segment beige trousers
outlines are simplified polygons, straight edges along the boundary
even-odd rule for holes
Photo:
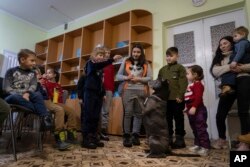
[[[76,129],[76,115],[75,111],[71,108],[67,106],[64,104],[59,103],[55,104],[50,100],[45,100],[45,105],[47,109],[55,114],[55,131],[59,131],[66,128],[67,129]],[[65,126],[65,114],[68,117],[67,122],[67,126]]]

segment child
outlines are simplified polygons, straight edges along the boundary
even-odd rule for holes
[[[124,81],[122,99],[124,109],[123,130],[124,128],[123,141],[123,147],[131,147],[134,145],[140,145],[139,134],[141,129],[142,119],[142,112],[140,106],[133,100],[130,99],[135,96],[141,96],[146,97],[149,92],[148,87],[148,83],[152,78],[152,72],[150,64],[147,61],[145,57],[143,45],[139,44],[134,44],[131,50],[131,56],[126,59],[122,63],[117,74],[117,79],[120,81]],[[132,139],[131,136],[131,129],[132,131]],[[133,122],[131,121],[133,116]],[[132,127],[130,126],[132,122]]]
[[[158,77],[163,79],[163,80],[167,79],[169,82],[169,92],[170,90],[169,98],[167,102],[167,112],[166,110],[168,126],[170,138],[169,139],[172,149],[184,148],[186,146],[185,144],[184,137],[185,133],[184,126],[184,117],[183,110],[185,106],[183,100],[187,85],[188,85],[186,76],[186,71],[184,67],[182,65],[177,62],[179,56],[178,53],[178,48],[174,47],[171,47],[167,49],[166,54],[166,59],[168,64],[160,69],[158,76]],[[175,120],[175,135],[176,139],[174,143],[173,141],[173,133],[174,135],[173,126],[173,120]]]
[[[202,96],[203,98],[204,87],[201,81],[203,78],[203,71],[201,67],[197,65],[193,65],[193,66],[188,67],[186,71],[187,71],[186,77],[190,83],[187,88],[185,95],[185,99],[186,107],[184,111],[187,113],[189,120],[190,125],[193,131],[195,139],[194,140],[194,146],[189,148],[190,151],[193,152],[197,153],[202,156],[207,156],[210,145],[209,136],[208,136],[206,120],[207,122],[207,110],[203,103]]]
[[[247,39],[249,33],[248,29],[242,26],[240,26],[233,31],[233,39],[235,43],[234,48],[234,53],[230,58],[231,61],[230,66],[231,69],[235,69],[237,65],[242,64],[246,64],[250,63],[250,43]],[[220,95],[224,95],[228,93],[234,93],[235,91],[234,92],[236,81],[236,76],[237,74],[232,72],[228,72],[228,73],[223,74],[221,80],[221,87],[222,91]]]
[[[46,72],[46,78],[43,86],[45,87],[48,94],[48,99],[53,100],[53,102],[62,107],[66,114],[68,118],[67,121],[67,142],[74,144],[78,143],[77,142],[76,120],[76,115],[75,111],[71,108],[63,104],[63,90],[61,86],[58,82],[58,74],[54,69],[50,68],[48,68]],[[58,98],[57,100],[53,99],[55,91],[58,92]],[[65,118],[61,118],[60,121],[63,121],[64,119]]]
[[[115,85],[114,80],[115,71],[114,66],[113,64],[110,64],[104,68],[103,71],[103,79],[104,77],[103,83],[105,91],[105,99],[103,103],[101,117],[101,126],[100,139],[108,141],[109,139],[107,135],[107,131],[109,118],[109,112],[111,108],[114,89]],[[106,47],[103,47],[105,51],[105,55],[104,57],[105,59],[109,59],[110,57],[110,49]]]
[[[44,78],[42,78],[41,70],[37,67],[36,66],[35,70],[38,82],[37,91],[39,91],[43,96],[46,108],[51,112],[53,112],[55,115],[55,130],[54,134],[57,148],[59,149],[57,150],[65,150],[71,146],[70,144],[65,141],[66,137],[64,129],[65,118],[65,114],[64,109],[60,106],[56,104],[53,103],[48,97],[47,92],[45,87],[43,86],[45,81]]]
[[[31,110],[36,114],[42,117],[43,119],[43,124],[42,128],[48,129],[52,128],[52,120],[51,116],[47,110],[44,103],[42,95],[38,92],[35,92],[37,87],[37,79],[35,73],[33,69],[36,64],[36,55],[34,52],[27,49],[22,49],[18,54],[18,59],[20,66],[15,67],[8,70],[5,75],[4,82],[4,89],[8,95],[5,99],[7,103],[20,105],[25,107]]]
[[[81,122],[83,139],[82,147],[88,148],[91,149],[95,149],[98,147],[103,147],[104,145],[103,143],[98,140],[97,134],[98,126],[100,117],[103,98],[105,91],[103,87],[103,79],[102,72],[101,70],[106,66],[110,64],[115,60],[116,60],[122,57],[118,55],[117,55],[112,58],[110,58],[107,60],[104,59],[105,51],[104,49],[100,47],[96,47],[93,51],[90,57],[90,59],[87,63],[85,69],[86,79],[85,77],[84,92],[84,110],[82,110],[81,116],[81,120],[83,120],[83,122]]]

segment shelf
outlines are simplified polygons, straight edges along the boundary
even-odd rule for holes
[[[141,41],[134,41],[130,43],[133,44],[139,43],[145,48],[152,46],[153,45],[147,42]]]
[[[82,54],[91,54],[92,50],[99,44],[103,44],[103,36],[104,30],[103,32],[104,22],[102,21],[85,27],[83,29],[83,33],[82,50]]]
[[[75,84],[69,84],[65,85],[61,85],[64,90],[76,90],[77,85]]]
[[[138,25],[132,25],[131,27],[138,33],[144,33],[144,32],[152,30],[152,28],[144,25],[136,24]]]
[[[119,42],[128,41],[129,41],[129,32],[130,20],[129,22],[130,17],[129,12],[122,14],[111,18],[106,20],[105,19],[104,34],[104,45],[110,48],[116,48],[119,43]]]
[[[47,65],[54,66],[60,66],[61,65],[61,61],[56,61],[58,62],[53,62],[47,63]]]
[[[118,48],[115,48],[111,49],[111,55],[115,55],[118,54],[123,55],[128,54],[129,50],[129,46],[127,44],[126,46]]]
[[[79,65],[79,59],[81,58],[76,57],[75,58],[71,58],[63,60],[63,62],[70,64],[77,64],[78,63]]]
[[[82,28],[66,33],[65,36],[64,45],[68,47],[64,47],[63,54],[63,59],[75,58],[76,57],[81,57],[82,53],[82,35]]]
[[[35,49],[35,53],[36,51],[37,56],[41,54],[47,53],[48,51],[48,40],[46,40],[41,42],[40,42],[36,44]]]
[[[134,10],[132,11],[131,12],[131,25],[135,25],[139,24],[144,25],[150,27],[152,27],[152,14],[150,12],[143,10]]]
[[[62,75],[69,76],[78,75],[79,70],[78,72],[78,70],[73,70],[75,71],[67,71],[61,72]]]
[[[42,60],[46,60],[47,53],[40,53],[42,54],[37,54],[37,58],[41,59]]]
[[[63,49],[64,35],[60,35],[51,39],[49,39],[48,55],[48,59],[47,61],[48,63],[52,62],[61,61],[63,57]]]

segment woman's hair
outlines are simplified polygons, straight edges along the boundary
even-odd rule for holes
[[[48,68],[47,70],[49,70],[56,75],[55,77],[55,81],[58,82],[59,80],[59,72],[56,70],[52,68]]]
[[[197,74],[197,78],[196,76],[195,80],[199,80],[199,81],[203,79],[204,77],[203,70],[201,66],[197,65],[191,65],[193,66],[189,66],[188,69],[191,69],[189,70],[193,73],[192,74],[196,73]]]
[[[134,44],[132,47],[131,52],[131,56],[128,58],[129,62],[130,60],[132,64],[134,64],[134,60],[135,61],[132,55],[133,49],[136,48],[140,49],[141,53],[141,54],[138,60],[138,65],[142,66],[143,68],[143,66],[146,62],[144,51],[144,49],[142,45],[138,43],[139,44]]]
[[[221,61],[222,61],[224,57],[220,48],[220,44],[221,40],[226,40],[230,42],[232,49],[233,51],[234,44],[233,37],[231,36],[226,36],[222,37],[219,41],[219,43],[215,53],[215,55],[212,62],[210,69],[210,72],[213,77],[216,78],[213,73],[212,70],[215,64],[216,65],[221,65]]]

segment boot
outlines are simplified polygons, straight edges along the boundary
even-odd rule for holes
[[[100,139],[98,135],[96,134],[92,136],[92,139],[97,147],[104,147],[104,143],[100,141]]]
[[[247,144],[250,144],[250,133],[244,135],[240,135],[238,138],[239,141]]]
[[[139,135],[137,133],[133,133],[132,136],[132,144],[135,145],[140,145]]]
[[[172,149],[179,149],[187,147],[186,146],[184,139],[184,137],[182,136],[177,135],[176,138],[175,142],[172,144]]]
[[[77,139],[77,131],[72,129],[68,130],[67,131],[67,142],[73,144],[78,144]]]
[[[57,148],[59,149],[57,150],[62,150],[60,151],[68,149],[68,148],[72,146],[68,143],[66,142],[65,141],[65,132],[63,131],[56,131],[54,134]]]
[[[97,147],[98,146],[94,143],[93,139],[93,135],[91,134],[87,134],[89,135],[84,135],[83,137],[83,141],[81,146],[85,148],[92,149],[96,149]]]
[[[124,147],[132,147],[131,137],[130,134],[126,133],[123,135],[123,143]]]

